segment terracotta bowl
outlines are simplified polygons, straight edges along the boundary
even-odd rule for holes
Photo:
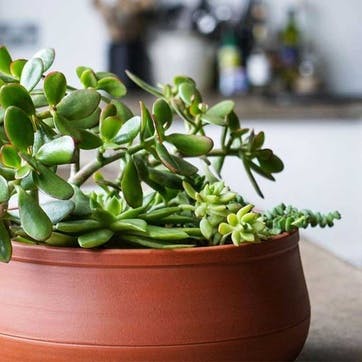
[[[2,362],[41,362],[168,361],[281,361],[294,360],[301,350],[307,336],[310,320],[310,306],[298,248],[298,232],[283,235],[267,242],[236,247],[232,245],[173,250],[88,250],[26,245],[14,242],[13,260],[8,264],[0,264],[0,346]]]

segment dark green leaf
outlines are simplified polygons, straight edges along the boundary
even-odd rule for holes
[[[76,140],[79,141],[81,138],[80,130],[74,127],[73,126],[72,122],[68,121],[68,120],[57,113],[54,113],[53,119],[55,128],[57,129],[60,134],[64,135],[68,135],[72,137]]]
[[[10,196],[10,194],[7,180],[2,176],[0,174],[0,204],[9,200]]]
[[[74,194],[72,200],[75,204],[75,208],[72,213],[72,215],[77,216],[83,217],[88,215],[91,214],[90,201],[88,197],[82,191],[79,187],[75,186],[73,186],[74,190]]]
[[[98,107],[95,112],[94,112],[89,116],[85,118],[78,120],[73,120],[71,123],[73,127],[78,128],[89,129],[94,127],[98,125],[101,113],[101,109]]]
[[[105,91],[111,95],[112,96],[118,98],[122,97],[127,94],[127,90],[125,86],[118,78],[114,77],[105,77],[101,79],[100,79],[97,84],[97,89],[100,89]]]
[[[132,158],[130,157],[126,164],[126,165],[123,171],[121,182],[121,188],[125,199],[128,205],[134,208],[140,207],[143,202],[143,193],[140,180],[134,162]]]
[[[49,169],[38,162],[37,167],[37,172],[32,171],[32,176],[35,184],[44,192],[49,195],[55,198],[65,200],[71,198],[73,195],[74,191],[71,185],[64,180]]]
[[[199,156],[207,154],[213,147],[213,142],[211,138],[205,136],[197,135],[189,135],[178,133],[173,133],[166,137],[165,140],[170,143],[174,145],[183,155],[188,156]]]
[[[52,232],[51,236],[46,240],[44,242],[48,245],[60,247],[69,247],[77,245],[77,241],[76,237],[56,232]]]
[[[117,134],[114,139],[114,142],[118,144],[123,144],[131,142],[138,134],[140,130],[141,120],[139,116],[134,116],[125,123],[122,126]]]
[[[251,171],[250,166],[246,160],[242,158],[242,156],[241,156],[243,163],[245,170],[250,181],[255,190],[261,198],[264,198],[264,196],[254,176]]]
[[[252,150],[254,151],[260,149],[263,145],[265,140],[265,136],[264,132],[260,131],[262,132],[260,132],[254,136],[252,143]]]
[[[91,230],[95,230],[100,228],[102,227],[102,223],[96,220],[90,219],[84,219],[80,220],[73,220],[60,222],[56,224],[56,230],[67,233],[75,234],[80,233],[87,232]]]
[[[69,136],[62,136],[42,145],[36,154],[35,157],[44,164],[48,166],[58,165],[71,163],[75,150],[75,146],[73,138]]]
[[[98,247],[104,244],[110,240],[114,233],[111,230],[107,229],[101,229],[85,234],[84,234],[78,237],[78,241],[79,245],[83,248],[93,248]]]
[[[10,74],[10,65],[12,61],[10,54],[5,46],[0,46],[0,72],[7,73],[5,74]]]
[[[103,145],[103,141],[96,135],[92,132],[81,129],[79,129],[80,136],[80,140],[78,144],[79,148],[86,150],[96,149],[97,148]]]
[[[182,189],[182,179],[178,176],[168,171],[163,171],[155,169],[149,168],[148,171],[149,178],[153,181],[170,188],[177,189]]]
[[[261,167],[265,172],[272,173],[276,173],[281,172],[284,168],[284,166],[282,161],[280,158],[273,154],[268,160],[259,159],[259,163]]]
[[[43,64],[44,71],[46,71],[50,68],[54,61],[55,57],[55,53],[54,49],[50,48],[46,48],[38,51],[34,56],[34,58],[39,58],[42,60]]]
[[[10,144],[6,144],[1,147],[0,154],[0,159],[4,166],[12,168],[19,168],[21,164],[21,159],[18,154],[17,150],[11,145]]]
[[[29,146],[33,145],[34,139],[34,134],[33,127],[31,121],[27,115],[23,110],[15,106],[11,106],[6,109],[4,123],[6,134],[8,138],[13,145],[21,150],[26,150]]]
[[[121,118],[122,122],[124,123],[134,116],[132,112],[125,104],[121,102],[116,100],[112,100],[111,104],[112,104],[116,107],[117,111],[117,115]]]
[[[52,229],[52,224],[49,218],[39,205],[37,201],[35,200],[21,188],[18,188],[18,197],[19,213],[21,224],[23,228],[27,235],[36,240],[41,241],[45,240],[51,235]]]
[[[29,91],[31,91],[39,82],[42,76],[44,70],[43,67],[43,63],[41,59],[37,58],[32,58],[26,62],[22,71],[20,79],[20,83]]]
[[[10,261],[12,253],[12,248],[11,241],[9,233],[7,229],[2,221],[0,221],[0,261],[2,262],[6,262],[6,263]]]
[[[58,223],[64,219],[72,213],[75,207],[74,201],[70,200],[55,200],[57,201],[53,201],[47,202],[41,205],[43,210],[48,216],[53,225],[57,224]]]
[[[44,80],[44,92],[49,103],[49,104],[53,105],[57,105],[65,95],[67,86],[65,76],[60,72],[52,72],[47,75]]]
[[[147,92],[157,97],[161,97],[163,96],[161,92],[156,88],[148,84],[135,75],[128,71],[126,71],[127,76],[136,84],[141,88]]]
[[[228,124],[231,131],[236,131],[240,129],[240,121],[238,117],[234,111],[232,111],[227,117],[227,124]]]
[[[171,171],[178,174],[185,176],[190,176],[196,173],[198,170],[196,167],[179,157],[170,154],[166,148],[163,144],[156,144],[156,152],[159,157],[161,162]]]
[[[97,108],[99,104],[101,98],[98,92],[92,89],[85,89],[81,90],[76,90],[69,94],[61,100],[57,107],[57,112],[64,117],[69,120],[78,120],[86,117],[92,114]]]
[[[11,73],[15,78],[20,79],[22,71],[27,60],[25,59],[19,59],[12,61],[10,65],[10,69]]]
[[[152,110],[153,115],[155,122],[156,122],[161,125],[169,124],[172,122],[172,118],[173,118],[172,112],[168,104],[164,99],[160,98],[154,102]]]
[[[93,70],[91,69],[87,69],[83,71],[80,77],[80,80],[84,87],[86,88],[90,87],[92,88],[96,88],[97,86],[97,79],[95,74]]]
[[[35,113],[35,109],[33,103],[29,94],[25,88],[19,84],[6,84],[0,88],[0,103],[3,108],[7,108],[11,106],[15,106],[22,109],[26,113],[29,115],[33,115]]]
[[[266,171],[261,167],[251,161],[249,161],[248,164],[252,170],[253,170],[260,175],[272,181],[275,181],[275,179],[270,173]]]
[[[141,128],[140,135],[142,140],[144,140],[150,137],[154,134],[154,128],[152,119],[150,113],[144,103],[141,100],[140,104],[141,112]]]

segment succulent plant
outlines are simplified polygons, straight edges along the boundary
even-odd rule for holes
[[[156,248],[172,248],[258,240],[264,235],[268,236],[267,229],[283,231],[279,223],[291,228],[314,222],[315,217],[292,213],[293,222],[288,221],[291,215],[265,214],[262,219],[252,212],[240,196],[228,189],[219,176],[226,157],[238,157],[257,193],[262,196],[255,173],[274,181],[274,174],[283,171],[283,162],[268,148],[263,148],[265,135],[243,127],[234,111],[234,101],[226,100],[210,106],[205,103],[193,79],[183,76],[176,76],[173,83],[154,87],[128,72],[129,78],[156,98],[150,109],[141,100],[138,115],[122,101],[128,90],[113,73],[96,71],[82,65],[75,70],[83,88],[78,89],[70,85],[62,72],[49,70],[56,54],[52,49],[41,50],[29,59],[13,59],[6,48],[1,46],[0,53],[0,261],[8,262],[11,258],[12,240],[25,243],[90,248],[98,247],[111,248],[147,247]],[[109,180],[102,175],[101,168],[113,163],[118,171],[115,179]],[[220,129],[220,147],[216,148],[207,131],[211,126]],[[207,171],[203,173],[188,158],[200,157]],[[87,193],[82,186],[93,176],[94,185],[92,192]],[[82,155],[92,149],[95,156],[85,165]],[[175,121],[184,123],[185,130],[176,132],[172,127]],[[329,224],[332,217],[316,216],[320,225]],[[18,209],[9,209],[9,200],[16,198]],[[38,193],[47,194],[51,200],[44,203]],[[64,169],[68,165],[69,177],[64,177]]]

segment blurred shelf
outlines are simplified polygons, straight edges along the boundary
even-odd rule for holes
[[[342,97],[330,95],[302,96],[288,96],[284,95],[278,96],[268,96],[243,95],[235,97],[228,97],[236,102],[235,111],[241,119],[284,120],[362,120],[362,98]],[[141,92],[132,92],[126,97],[126,102],[133,110],[137,111],[138,106],[138,102],[141,98],[148,106],[152,105],[154,97]],[[211,105],[226,98],[216,93],[204,94],[204,101]]]

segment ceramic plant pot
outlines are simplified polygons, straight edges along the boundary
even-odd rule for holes
[[[310,306],[298,248],[298,233],[294,232],[260,244],[251,244],[235,247],[231,245],[177,250],[105,250],[99,251],[14,244],[14,256],[10,264],[0,264],[0,346],[2,362],[20,362],[148,361],[234,361],[294,360],[302,348],[308,332],[310,317]]]

